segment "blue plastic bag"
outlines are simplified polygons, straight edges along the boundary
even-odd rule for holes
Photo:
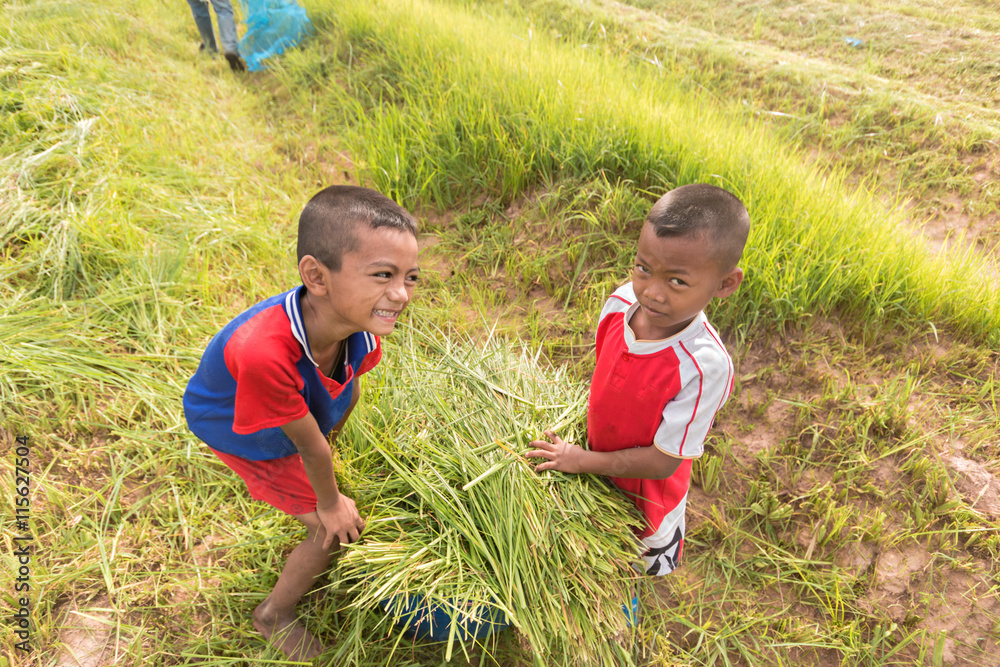
[[[472,639],[482,639],[509,626],[510,622],[499,608],[478,606],[467,619],[453,618],[449,610],[437,604],[429,603],[423,594],[413,594],[406,596],[397,596],[380,600],[379,604],[385,612],[398,616],[397,628],[404,631],[405,636],[437,642],[449,641],[452,625],[456,625],[456,638],[460,641],[468,641]]]
[[[248,30],[239,42],[239,50],[250,71],[259,71],[265,68],[263,61],[268,58],[279,54],[296,45],[311,32],[312,26],[304,8],[298,5],[297,0],[240,0]]]

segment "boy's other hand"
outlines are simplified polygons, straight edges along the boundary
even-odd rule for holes
[[[524,455],[529,458],[543,458],[547,460],[534,466],[537,472],[548,470],[557,470],[570,473],[578,473],[582,472],[580,459],[585,450],[577,445],[563,441],[555,432],[546,430],[543,435],[549,440],[534,440],[530,444],[534,449]]]
[[[365,522],[360,516],[353,499],[341,494],[335,504],[329,507],[317,507],[316,511],[319,519],[325,530],[324,549],[329,549],[333,542],[334,538],[338,539],[341,545],[352,543],[358,540],[365,526]]]

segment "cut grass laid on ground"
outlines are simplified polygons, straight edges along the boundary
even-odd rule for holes
[[[392,373],[370,388],[339,448],[347,482],[372,512],[362,541],[349,547],[339,567],[341,575],[357,581],[348,609],[375,609],[387,600],[399,601],[418,594],[458,618],[489,618],[497,609],[527,640],[535,665],[610,664],[625,650],[612,638],[628,633],[623,607],[632,599],[639,575],[633,567],[639,554],[633,531],[639,520],[631,503],[596,476],[555,473],[537,474],[523,455],[544,428],[557,428],[571,441],[586,442],[582,428],[586,407],[586,386],[568,379],[564,370],[555,370],[539,356],[493,336],[481,341],[451,340],[440,332],[420,334],[409,328],[395,334],[385,366]],[[446,656],[453,655],[454,634],[449,638]]]

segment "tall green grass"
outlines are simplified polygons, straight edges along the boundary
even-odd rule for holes
[[[598,49],[608,57],[628,61],[636,68],[665,71],[683,89],[708,95],[734,115],[771,128],[808,149],[810,158],[850,172],[855,179],[906,203],[906,215],[915,226],[930,223],[932,228],[960,212],[971,217],[963,242],[995,248],[996,232],[974,223],[987,223],[998,211],[998,180],[990,175],[990,156],[997,151],[1000,123],[991,74],[996,68],[996,54],[984,46],[995,38],[995,23],[989,10],[976,4],[935,5],[933,10],[833,2],[816,7],[781,8],[781,3],[767,0],[749,5],[720,5],[714,1],[686,3],[643,0],[622,5],[612,0],[527,0],[504,2],[477,3],[491,13],[509,14],[538,31],[558,35],[559,40]],[[865,49],[853,49],[841,40],[848,34],[867,39]],[[941,42],[955,46],[946,55],[936,47]]]
[[[614,183],[626,181],[654,196],[684,182],[711,182],[729,188],[748,204],[754,224],[745,262],[749,277],[740,294],[716,314],[721,323],[746,333],[759,327],[778,328],[816,313],[840,313],[869,322],[899,321],[954,328],[993,340],[998,333],[998,294],[974,253],[932,256],[871,193],[849,191],[842,174],[821,177],[818,170],[803,167],[803,157],[766,130],[720,113],[708,98],[683,91],[670,76],[634,70],[581,48],[570,48],[526,26],[476,10],[416,1],[349,4],[333,0],[309,4],[321,35],[311,47],[286,58],[278,75],[288,88],[308,97],[331,130],[345,131],[368,179],[403,202],[449,206],[475,192],[486,192],[506,202],[562,178],[598,174]]]
[[[149,60],[121,60],[130,46],[144,53],[181,50],[161,23],[105,6],[75,4],[53,14],[48,7],[26,4],[4,8],[10,21],[0,36],[0,91],[5,112],[0,128],[0,250],[0,344],[4,366],[0,388],[6,404],[60,405],[63,418],[72,408],[77,417],[102,421],[120,414],[95,401],[95,393],[109,402],[128,395],[137,407],[126,410],[119,424],[140,416],[173,429],[181,424],[178,393],[204,342],[229,313],[195,309],[200,305],[231,307],[272,291],[270,276],[287,246],[281,226],[244,222],[275,217],[289,199],[279,188],[260,179],[246,180],[245,159],[273,162],[265,147],[204,104],[205,93],[217,84],[196,70],[164,69],[155,82],[149,78]],[[240,90],[235,81],[222,84],[234,96]],[[156,3],[143,6],[149,16],[157,15]],[[246,113],[234,104],[229,113]],[[184,109],[184,117],[165,110]]]

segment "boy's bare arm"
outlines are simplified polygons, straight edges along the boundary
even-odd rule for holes
[[[598,452],[586,450],[574,444],[565,442],[552,431],[545,431],[545,436],[551,441],[537,440],[530,444],[536,448],[525,455],[530,458],[543,458],[547,460],[535,466],[537,471],[556,470],[572,473],[590,473],[625,478],[662,479],[669,477],[676,471],[683,459],[672,457],[659,450],[654,446],[630,448],[611,452]]]
[[[294,443],[302,459],[304,468],[317,499],[317,514],[326,531],[323,548],[329,548],[335,536],[342,544],[356,541],[364,527],[364,522],[361,518],[352,499],[340,493],[335,479],[331,452],[329,444],[311,413],[307,413],[305,417],[281,426],[283,431]],[[334,438],[338,434],[350,413],[350,408],[333,430]],[[359,389],[356,381],[352,397],[351,410],[357,400]]]

